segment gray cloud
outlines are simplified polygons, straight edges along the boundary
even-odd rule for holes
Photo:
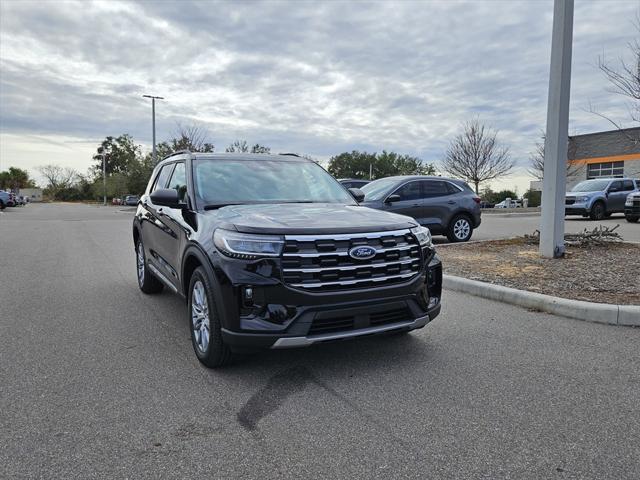
[[[496,128],[522,165],[545,122],[552,2],[216,2],[70,2],[42,3],[5,1],[0,4],[0,129],[6,133],[59,135],[68,137],[95,138],[127,132],[146,144],[150,143],[149,106],[140,95],[151,92],[168,98],[158,105],[158,138],[168,137],[177,122],[197,121],[208,126],[219,148],[238,137],[269,144],[276,150],[299,151],[322,157],[357,148],[372,150],[395,149],[437,161],[460,123],[476,115]],[[572,133],[610,128],[606,122],[585,110],[589,103],[617,117],[626,117],[623,100],[606,92],[606,83],[594,66],[598,54],[619,57],[634,34],[631,23],[638,2],[613,1],[605,2],[580,2],[576,5],[571,123]]]

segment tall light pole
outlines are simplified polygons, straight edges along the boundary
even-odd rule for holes
[[[542,257],[557,258],[564,255],[564,228],[568,135],[568,126],[571,70],[573,18],[574,0],[554,0],[554,9],[547,119],[544,155],[544,164],[540,240],[539,252]]]
[[[103,148],[104,147],[99,147],[98,152],[101,155],[102,159],[102,163],[103,185],[103,206],[106,206],[106,165],[105,152]]]
[[[153,143],[152,150],[152,158],[154,166],[157,162],[156,145],[156,139],[155,116],[155,100],[157,99],[161,100],[165,98],[158,96],[146,95],[146,93],[143,97],[152,99],[152,139]]]

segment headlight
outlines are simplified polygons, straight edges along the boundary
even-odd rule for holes
[[[423,226],[412,228],[411,231],[416,237],[421,247],[433,248],[432,238],[429,229]]]
[[[218,250],[229,257],[249,260],[264,257],[275,257],[281,254],[284,243],[283,237],[277,236],[246,234],[220,229],[216,229],[214,233],[214,243]]]
[[[588,202],[589,198],[588,196],[579,196],[577,197],[576,198],[576,203],[583,203]]]
[[[625,205],[628,206],[632,206],[633,204],[633,196],[629,196],[626,198]]]

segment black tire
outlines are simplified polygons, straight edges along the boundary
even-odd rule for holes
[[[149,270],[147,264],[143,244],[140,238],[136,244],[136,261],[138,286],[143,293],[148,294],[153,294],[161,292],[163,289],[163,283],[155,277]]]
[[[455,216],[450,222],[447,231],[446,235],[450,242],[466,242],[471,238],[473,231],[473,227],[471,221],[467,215],[460,214]]]
[[[607,219],[611,217],[613,212],[606,212],[605,214],[605,218],[607,218]]]
[[[0,200],[0,210],[4,210],[6,208],[4,202]]]
[[[595,220],[599,221],[604,219],[606,214],[606,209],[604,204],[602,201],[598,201],[596,202],[595,202],[591,209],[590,214],[590,219]]]
[[[194,351],[199,361],[208,368],[222,367],[231,363],[233,359],[233,355],[228,345],[225,344],[222,337],[220,317],[215,304],[212,285],[203,267],[197,267],[190,278],[188,296],[188,304],[187,309],[190,334]],[[206,299],[205,309],[208,325],[207,333],[208,337],[207,345],[204,349],[199,341],[201,333],[196,333],[195,325],[204,323],[194,318],[194,298],[196,285],[204,286],[204,296]],[[195,311],[203,311],[202,307],[198,307]],[[196,305],[198,301],[196,298]]]
[[[633,223],[637,223],[640,218],[640,216],[634,216],[626,215],[625,217],[627,221],[628,222]]]

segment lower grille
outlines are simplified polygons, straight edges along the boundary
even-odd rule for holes
[[[320,317],[315,318],[309,330],[308,335],[316,335],[346,331],[363,328],[386,325],[410,320],[413,318],[411,312],[408,307],[403,306],[359,316],[352,315],[332,317],[328,316]]]
[[[575,197],[566,197],[565,200],[565,205],[573,205],[575,202]]]
[[[321,291],[361,288],[403,282],[417,275],[420,269],[421,261],[420,248],[414,236],[407,230],[358,234],[309,236],[285,236],[285,243],[282,260],[283,281],[292,287]],[[350,257],[349,253],[353,248],[369,246],[375,252],[370,258],[362,260]]]

